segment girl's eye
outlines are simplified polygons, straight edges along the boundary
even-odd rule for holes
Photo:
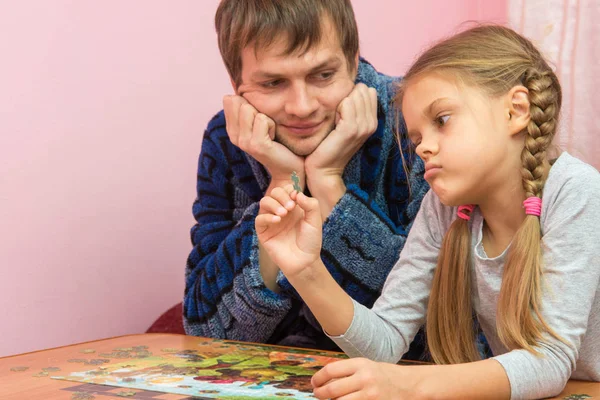
[[[437,117],[436,120],[437,125],[441,127],[442,126],[444,126],[448,121],[450,117],[450,115],[444,115]]]

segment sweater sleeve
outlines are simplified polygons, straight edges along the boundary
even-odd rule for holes
[[[546,398],[560,394],[575,368],[576,364],[581,355],[580,350],[586,332],[593,327],[588,324],[591,313],[599,311],[593,309],[592,305],[600,287],[600,254],[598,248],[600,233],[598,226],[600,211],[600,174],[591,167],[580,162],[573,162],[560,170],[562,177],[552,176],[554,182],[560,182],[560,186],[551,187],[550,177],[544,191],[550,196],[544,196],[542,214],[543,284],[542,313],[547,323],[565,342],[546,335],[545,340],[536,346],[537,356],[525,350],[514,350],[494,358],[505,368],[510,382],[512,399]],[[595,359],[594,363],[600,366],[600,341],[592,350],[595,356],[586,353],[585,357]]]
[[[419,328],[424,324],[429,293],[443,234],[452,217],[450,209],[444,208],[430,191],[424,199],[399,259],[386,280],[382,293],[371,310],[354,301],[354,315],[351,325],[343,335],[331,338],[351,357],[366,357],[373,360],[396,363],[408,349]]]
[[[258,255],[258,242],[254,227],[254,220],[258,212],[262,192],[256,183],[244,154],[231,144],[226,131],[224,118],[221,112],[210,122],[203,139],[197,174],[197,196],[193,206],[194,216],[197,222],[191,230],[192,250],[188,257],[186,269],[186,284],[184,298],[184,324],[186,332],[191,335],[257,342],[266,342],[291,307],[291,300],[284,295],[277,294],[266,288],[259,270]]]
[[[335,207],[327,220],[323,230],[323,249],[322,258],[329,271],[337,282],[345,289],[348,294],[361,304],[371,306],[379,296],[384,283],[389,273],[398,259],[407,237],[406,227],[398,220],[393,220],[386,211],[381,208],[374,199],[370,198],[368,193],[357,185],[349,185],[346,193]],[[420,203],[421,198],[413,198],[412,203]]]

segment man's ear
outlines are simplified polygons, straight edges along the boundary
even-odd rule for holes
[[[238,93],[237,90],[237,86],[234,81],[232,77],[230,75],[230,82],[234,91],[234,92],[237,96]]]
[[[509,127],[509,131],[511,135],[517,134],[526,129],[531,119],[530,110],[530,105],[528,93],[529,93],[528,89],[521,85],[517,85],[510,90],[506,95],[507,103],[506,116],[508,120]]]

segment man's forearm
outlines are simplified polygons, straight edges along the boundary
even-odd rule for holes
[[[346,192],[346,186],[340,175],[328,175],[315,173],[307,176],[307,180],[309,183],[309,189],[312,197],[316,198],[319,202],[319,204],[323,221],[327,219],[335,206],[340,200]]]

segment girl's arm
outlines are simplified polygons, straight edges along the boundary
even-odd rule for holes
[[[362,358],[357,358],[328,364],[313,376],[314,395],[320,399],[347,397],[359,399],[402,400],[439,399],[458,400],[481,399],[510,399],[510,384],[504,369],[497,361],[490,359],[471,363],[450,365],[399,366],[394,364],[375,362]]]
[[[371,310],[354,301],[338,286],[324,266],[320,258],[321,221],[317,201],[302,194],[291,193],[291,189],[275,189],[271,195],[272,201],[261,200],[261,207],[270,207],[271,213],[266,211],[256,219],[256,229],[260,241],[304,300],[330,337],[351,357],[361,356],[380,361],[397,362],[407,350],[417,331],[424,323],[431,282],[444,231],[455,217],[452,209],[441,205],[438,198],[431,192],[425,196],[399,260],[388,277],[381,295]],[[287,214],[282,207],[289,201],[297,201],[298,206]]]
[[[341,335],[345,333],[351,325],[354,314],[354,307],[352,298],[340,287],[327,270],[320,257],[315,264],[310,267],[310,271],[298,277],[288,278],[290,282],[295,288],[321,325],[324,331],[330,335]]]
[[[351,298],[335,281],[320,258],[322,235],[322,221],[318,201],[294,190],[289,186],[285,188],[276,188],[261,200],[261,212],[254,221],[259,241],[309,307],[326,332],[343,333],[348,329],[353,317],[354,309]]]

